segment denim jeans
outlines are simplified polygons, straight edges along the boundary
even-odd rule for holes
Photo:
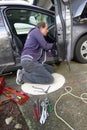
[[[48,84],[52,83],[54,79],[53,78],[51,74],[55,71],[54,70],[52,66],[46,64],[42,64],[40,63],[27,60],[23,60],[22,62],[21,60],[21,64],[23,68],[22,72],[23,74],[22,78],[23,82],[33,83],[40,84]]]

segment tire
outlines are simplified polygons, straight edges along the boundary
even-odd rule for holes
[[[82,37],[81,37],[77,43],[75,49],[75,57],[76,61],[80,62],[81,63],[87,63],[87,35],[86,35]]]

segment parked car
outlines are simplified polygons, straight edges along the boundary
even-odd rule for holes
[[[64,33],[64,29],[63,28],[58,30],[58,37],[57,34],[57,28],[55,20],[55,14],[53,11],[49,11],[47,10],[36,6],[30,5],[26,2],[10,1],[1,1],[0,4],[0,69],[4,68],[5,66],[5,72],[8,71],[12,71],[20,67],[20,58],[21,52],[23,48],[28,32],[32,27],[35,27],[38,22],[43,21],[47,22],[49,26],[49,32],[46,38],[47,41],[53,43],[54,45],[55,43],[57,47],[56,50],[56,54],[51,56],[52,57],[47,57],[47,62],[49,63],[53,63],[58,62],[60,56],[64,61],[64,58],[66,58],[66,55],[64,51],[66,50],[66,46],[63,46],[64,44],[65,43],[61,44],[61,33],[59,33],[59,30],[62,31],[62,35]],[[80,21],[76,16],[74,20],[73,31],[73,41],[72,45],[71,56],[72,58],[76,58],[76,60],[82,63],[87,63],[87,40],[87,26],[83,19],[83,14],[87,13],[85,8],[80,18]],[[71,36],[71,35],[72,34],[68,35]],[[58,39],[56,38],[57,36],[58,38]]]
[[[72,45],[72,57],[77,61],[81,63],[87,63],[87,0],[70,0],[72,1],[72,5],[73,19],[73,25],[72,32],[73,30]]]
[[[72,46],[71,55],[73,59],[79,62],[83,63],[87,63],[87,0],[70,0],[71,4],[72,16],[73,20],[72,35]],[[54,4],[54,1],[56,0],[50,0],[46,1],[40,0],[34,0],[34,4],[38,6],[40,6],[44,8],[46,8],[50,10],[55,11],[55,5],[59,6],[57,5],[60,3],[58,3],[60,0],[57,0],[57,3],[58,4]],[[59,29],[60,24],[59,22],[58,27]],[[62,1],[66,1],[67,3],[67,0],[61,0]],[[65,13],[64,10],[63,13]],[[61,30],[57,29],[58,30],[60,31]],[[61,8],[60,9],[61,11]],[[60,45],[60,42],[59,43]]]

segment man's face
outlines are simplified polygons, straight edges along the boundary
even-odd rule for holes
[[[40,30],[44,37],[45,36],[46,36],[48,32],[48,25],[46,23],[46,25],[43,29],[41,26]]]

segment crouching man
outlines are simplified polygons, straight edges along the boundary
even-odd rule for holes
[[[41,22],[39,23],[38,23],[36,27],[31,29],[29,32],[25,43],[24,46],[21,56],[21,64],[23,69],[22,70],[18,70],[17,73],[16,83],[19,85],[21,85],[21,84],[26,82],[29,83],[44,84],[48,84],[52,83],[54,79],[53,78],[51,74],[55,71],[54,70],[52,66],[45,64],[44,63],[46,60],[46,52],[51,50],[53,47],[53,43],[47,43],[47,42],[44,37],[45,36],[47,35],[48,31],[48,26],[45,22]]]

